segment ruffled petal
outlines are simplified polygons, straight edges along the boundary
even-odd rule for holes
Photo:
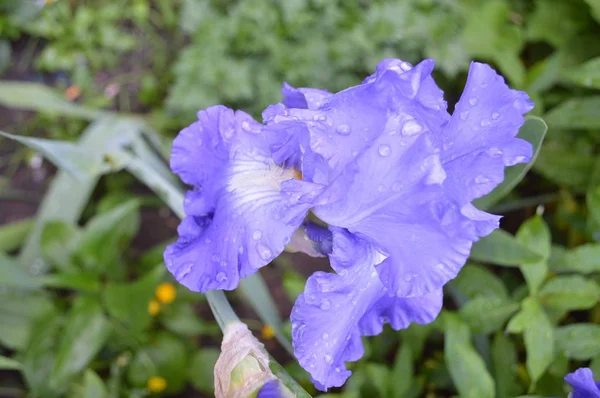
[[[310,109],[317,109],[327,101],[332,94],[325,90],[310,88],[296,88],[284,82],[281,92],[284,97],[283,102],[285,106],[289,108]]]
[[[530,161],[533,147],[526,141],[515,138],[524,121],[523,115],[533,109],[533,104],[526,93],[510,89],[502,77],[486,64],[472,63],[469,72],[468,80],[461,98],[457,104],[452,118],[442,134],[443,148],[442,162],[449,176],[451,191],[463,204],[488,193],[504,179],[504,167]]]
[[[575,372],[567,374],[564,379],[567,383],[573,387],[573,391],[570,396],[572,398],[600,398],[600,387],[597,382],[595,382],[591,369],[587,368],[579,368]]]
[[[237,287],[240,278],[249,275],[270,261],[281,252],[306,215],[309,204],[304,202],[292,204],[282,192],[282,183],[296,177],[295,170],[277,165],[271,157],[271,143],[262,126],[245,113],[232,111],[223,107],[213,107],[199,113],[199,121],[181,133],[174,142],[171,160],[172,169],[179,174],[185,182],[194,185],[195,189],[187,194],[184,206],[187,216],[178,229],[179,239],[165,250],[165,264],[178,281],[193,291],[203,292],[215,289],[233,289]]]
[[[308,279],[304,293],[298,297],[291,315],[293,343],[296,356],[301,364],[310,374],[315,385],[322,390],[342,385],[351,373],[345,366],[345,362],[358,360],[364,353],[360,335],[372,335],[380,333],[384,324],[389,322],[395,330],[407,327],[412,322],[427,323],[435,319],[441,309],[442,295],[440,290],[426,297],[404,299],[389,297],[387,290],[382,284],[373,266],[384,258],[382,254],[361,240],[341,229],[333,228],[333,251],[331,255],[332,266],[337,270],[338,274],[317,272]]]

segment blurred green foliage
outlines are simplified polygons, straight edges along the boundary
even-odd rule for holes
[[[436,76],[452,104],[460,94],[471,59],[490,63],[504,75],[512,87],[527,91],[550,128],[531,172],[516,167],[506,172],[509,183],[477,204],[506,215],[505,228],[475,244],[470,262],[447,287],[445,309],[432,325],[415,325],[398,333],[386,329],[381,336],[365,340],[366,356],[352,366],[354,373],[342,391],[321,396],[401,398],[451,396],[472,397],[567,396],[568,390],[561,378],[575,367],[589,365],[600,375],[600,163],[600,3],[596,0],[358,0],[342,1],[320,0],[117,0],[0,0],[0,70],[12,79],[44,81],[67,93],[53,92],[38,84],[0,83],[0,105],[42,112],[15,123],[3,112],[2,129],[17,135],[41,135],[70,142],[19,139],[32,149],[17,149],[1,167],[6,174],[0,185],[11,190],[10,179],[23,158],[38,150],[64,170],[56,174],[35,218],[0,227],[0,369],[22,372],[23,379],[7,377],[0,382],[0,389],[34,397],[143,397],[152,395],[147,381],[158,376],[167,383],[161,394],[188,394],[192,389],[209,397],[212,393],[212,368],[218,354],[219,331],[214,321],[198,316],[198,309],[207,309],[203,297],[178,288],[174,301],[159,303],[155,289],[163,282],[173,283],[161,262],[165,242],[140,253],[131,240],[140,235],[140,210],[155,212],[164,200],[177,214],[177,186],[158,154],[165,154],[169,138],[203,107],[221,103],[248,111],[257,116],[266,105],[280,101],[281,82],[336,91],[360,82],[383,57],[397,57],[414,63],[427,56],[437,60]],[[284,257],[274,265],[283,272],[282,286],[291,302],[303,288],[305,279]],[[305,372],[288,355],[285,369],[309,391],[315,393]],[[531,120],[520,134],[539,146],[545,134]],[[153,195],[133,188],[137,179],[152,189]],[[270,309],[258,315],[276,324],[278,317]],[[275,324],[278,333],[290,330]]]

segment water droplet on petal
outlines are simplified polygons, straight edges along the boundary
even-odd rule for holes
[[[260,243],[258,244],[257,244],[256,248],[261,258],[266,261],[270,260],[272,257],[272,251],[265,245]]]
[[[350,126],[346,124],[342,124],[337,127],[336,131],[338,134],[346,136],[350,134],[351,130]]]
[[[488,119],[482,119],[482,121],[480,123],[482,127],[485,127],[491,125],[491,121]]]
[[[358,151],[352,151],[352,154],[351,152],[352,157],[356,157],[358,155]]]
[[[461,120],[466,120],[468,116],[468,111],[462,111],[464,112],[460,112],[460,116]]]
[[[220,261],[219,265],[222,267],[227,267],[228,264],[227,261],[223,260],[221,261]]]
[[[499,148],[495,147],[492,147],[486,151],[487,154],[492,157],[496,158],[502,155],[504,153]]]
[[[496,112],[493,112],[491,116],[493,120],[497,120],[500,116],[500,114]]]
[[[250,126],[248,122],[247,121],[243,121],[241,125],[242,129],[246,130],[247,132],[250,128]]]
[[[394,182],[392,186],[392,191],[396,192],[400,191],[403,186],[404,185],[400,182]]]
[[[211,244],[211,239],[210,238],[206,238],[205,241],[205,243],[209,244],[210,242]]]
[[[215,262],[219,262],[220,259],[218,255],[217,254],[213,254],[211,257],[212,261]]]
[[[238,253],[241,254],[245,253],[244,252],[244,247],[242,246],[241,245],[238,249]]]
[[[323,354],[323,358],[324,360],[327,364],[331,364],[333,361],[332,357],[329,355],[325,354],[324,356]]]
[[[408,273],[406,273],[403,278],[405,280],[403,281],[410,282],[412,279],[412,275]]]
[[[259,240],[262,236],[262,232],[258,230],[254,231],[254,232],[252,236],[254,240]]]
[[[471,106],[472,106],[476,105],[478,101],[477,98],[473,97],[470,97],[468,101]]]
[[[331,302],[327,299],[323,299],[320,304],[320,308],[325,311],[331,308]]]
[[[219,282],[223,282],[227,280],[228,279],[225,273],[223,272],[218,272],[216,276],[216,280]]]
[[[391,151],[391,149],[389,145],[383,144],[381,146],[380,144],[378,151],[381,156],[386,157],[390,155]]]
[[[391,136],[397,135],[397,131],[396,130],[392,130],[387,134]]]
[[[417,134],[421,132],[422,131],[422,127],[419,123],[414,120],[410,120],[405,123],[404,124],[402,128],[402,134],[406,136],[412,136]]]
[[[327,340],[329,338],[329,334],[325,332],[322,334],[322,338],[325,340]]]
[[[380,192],[384,192],[386,189],[384,185],[379,185],[377,189],[379,193]]]
[[[412,69],[412,66],[407,62],[403,62],[400,64],[400,68],[404,71],[408,71]]]

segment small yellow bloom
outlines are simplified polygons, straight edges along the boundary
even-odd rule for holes
[[[148,313],[152,316],[156,316],[160,311],[160,304],[158,301],[154,300],[150,300],[148,304]]]
[[[166,389],[167,384],[165,379],[159,376],[153,376],[148,379],[147,386],[148,390],[149,390],[154,393],[159,393]]]
[[[155,293],[156,297],[160,303],[167,304],[173,302],[175,299],[177,294],[175,286],[173,284],[166,282],[162,283],[156,288]]]
[[[275,332],[274,328],[270,325],[266,325],[262,328],[261,332],[261,336],[262,338],[267,340],[271,339],[275,336]]]

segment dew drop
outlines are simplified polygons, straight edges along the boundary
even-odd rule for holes
[[[400,68],[404,71],[408,71],[412,69],[412,66],[407,62],[403,62],[400,64]]]
[[[223,272],[218,272],[216,276],[216,280],[219,282],[223,282],[227,280],[228,279],[225,273]]]
[[[254,240],[259,240],[262,236],[262,232],[258,230],[254,231],[254,232],[252,236]]]
[[[493,120],[497,120],[500,116],[500,114],[496,112],[493,112],[491,116]]]
[[[380,192],[384,192],[386,189],[384,185],[379,185],[377,189],[379,193]]]
[[[392,185],[392,191],[396,192],[400,191],[403,185],[401,182],[394,182]]]
[[[244,247],[242,246],[241,245],[238,249],[238,253],[241,254],[245,253],[244,252]]]
[[[256,248],[261,258],[266,261],[270,260],[272,257],[272,251],[265,245],[260,243],[258,244],[257,244]]]
[[[220,259],[218,255],[217,254],[213,254],[211,257],[212,261],[215,262],[219,262]]]
[[[346,136],[350,134],[351,130],[350,126],[346,124],[342,124],[337,127],[336,131],[338,134]]]
[[[410,120],[405,123],[404,124],[402,128],[402,134],[406,136],[412,136],[417,134],[421,132],[422,130],[422,126],[417,122],[413,120]]]
[[[464,111],[460,113],[460,116],[461,120],[466,120],[468,116],[468,111]]]
[[[228,264],[227,261],[223,260],[221,261],[220,261],[219,265],[222,267],[227,267]]]
[[[331,308],[331,302],[327,299],[323,299],[320,304],[320,308],[325,311]]]
[[[389,145],[383,144],[379,146],[378,151],[381,156],[386,157],[390,155],[391,151],[391,149]]]
[[[489,149],[485,152],[490,156],[496,158],[502,155],[504,153],[500,149],[496,147],[493,147]]]
[[[387,134],[391,136],[397,135],[397,131],[396,130],[392,130]]]
[[[356,157],[358,155],[358,151],[352,151],[352,154],[351,152],[352,157]]]
[[[473,97],[470,97],[468,101],[471,106],[472,106],[476,105],[478,101],[477,98]]]
[[[205,243],[209,244],[210,242],[211,244],[211,239],[210,238],[206,238],[205,241]]]
[[[410,282],[412,279],[412,275],[408,273],[406,273],[403,278],[405,280],[403,281]]]
[[[490,120],[486,119],[482,119],[482,121],[480,123],[482,127],[485,127],[491,125],[491,124]]]
[[[329,334],[325,332],[322,334],[322,338],[325,340],[329,339]]]
[[[327,364],[331,364],[333,361],[332,357],[329,355],[325,354],[324,356],[323,354],[323,358],[324,360]]]
[[[480,184],[484,184],[490,181],[489,178],[488,178],[484,176],[480,175],[475,177],[475,183]]]
[[[241,125],[242,129],[246,130],[246,131],[250,130],[250,126],[248,122],[247,121],[243,121]]]

